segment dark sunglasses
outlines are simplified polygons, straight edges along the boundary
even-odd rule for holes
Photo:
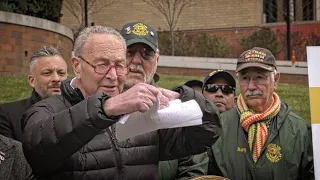
[[[127,49],[127,57],[131,57],[135,56],[135,55],[138,51],[140,55],[144,60],[153,60],[155,56],[156,52],[150,48],[145,46],[143,47],[138,47],[134,46],[130,47],[130,45]]]
[[[205,91],[215,93],[220,89],[221,89],[222,93],[227,95],[235,92],[235,88],[231,86],[227,85],[223,85],[211,84],[206,84],[205,87]]]

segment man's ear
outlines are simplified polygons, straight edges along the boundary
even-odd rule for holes
[[[80,78],[81,66],[80,60],[77,58],[73,57],[72,60],[72,67],[76,77],[79,79]]]
[[[156,58],[157,64],[158,64],[159,59],[160,55],[158,54]]]
[[[275,75],[274,88],[274,89],[278,89],[277,88],[280,78],[280,74],[278,71]]]
[[[34,85],[35,79],[32,75],[28,75],[28,82],[30,86],[34,88]]]

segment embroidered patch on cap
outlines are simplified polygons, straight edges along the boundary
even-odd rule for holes
[[[253,50],[248,51],[245,55],[245,61],[259,61],[263,62],[266,56],[266,53],[265,53],[261,51]]]
[[[134,25],[133,24],[133,28],[134,28],[132,32],[136,35],[139,36],[144,36],[148,34],[149,33],[148,30],[147,26],[142,23],[138,23]]]

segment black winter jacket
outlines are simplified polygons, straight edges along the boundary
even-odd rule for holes
[[[0,105],[0,134],[10,138],[12,138],[21,142],[23,138],[22,134],[21,125],[21,118],[24,112],[30,107],[37,102],[41,100],[41,97],[33,90],[31,97],[21,100]]]
[[[84,99],[79,89],[72,89],[70,85],[70,81],[65,81],[62,85],[62,96],[51,97],[36,104],[26,112],[23,118],[25,122],[24,134],[26,138],[24,145],[25,153],[26,157],[34,171],[40,178],[49,179],[116,179],[127,180],[136,179],[148,180],[157,179],[158,165],[159,160],[164,160],[173,159],[203,152],[206,150],[205,146],[213,144],[220,134],[219,114],[215,105],[204,98],[201,94],[197,94],[191,89],[185,86],[177,88],[180,92],[182,101],[186,101],[194,98],[199,104],[203,112],[203,125],[184,128],[179,128],[156,131],[131,138],[124,141],[119,141],[115,138],[113,125],[118,119],[114,117],[109,117],[103,111],[101,106],[103,101],[108,98],[101,95],[95,95]]]

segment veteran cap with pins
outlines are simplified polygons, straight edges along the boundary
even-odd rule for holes
[[[251,67],[255,67],[264,69],[268,71],[273,71],[278,68],[276,68],[276,61],[274,55],[267,49],[259,47],[255,47],[253,48],[248,50],[242,53],[238,59],[236,70],[236,72],[238,72],[244,69]]]
[[[126,45],[129,46],[136,43],[142,43],[146,44],[152,48],[155,52],[159,51],[158,48],[158,36],[156,30],[149,25],[146,24],[141,22],[131,22],[126,24],[122,27],[122,28],[120,32],[126,41]]]

